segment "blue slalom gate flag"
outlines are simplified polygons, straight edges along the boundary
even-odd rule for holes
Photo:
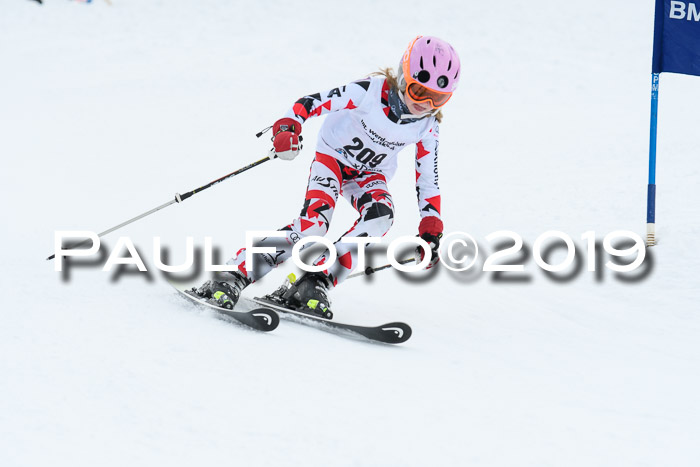
[[[670,72],[700,76],[700,0],[656,0],[654,43],[652,73]]]
[[[659,77],[661,72],[668,72],[700,76],[700,0],[656,0],[654,30],[654,43],[652,67],[651,117],[650,131],[649,176],[647,195],[647,246],[656,245],[655,224],[656,183],[655,178]]]

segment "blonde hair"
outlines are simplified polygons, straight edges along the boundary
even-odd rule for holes
[[[385,77],[387,83],[398,92],[402,92],[399,86],[397,77],[394,73],[393,69],[387,67],[385,68],[380,68],[379,71],[371,73],[370,76],[381,76]],[[436,120],[440,123],[442,122],[443,116],[441,109],[435,116]]]

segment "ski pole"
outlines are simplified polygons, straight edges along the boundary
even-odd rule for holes
[[[167,207],[175,203],[179,203],[189,198],[194,195],[207,189],[214,185],[224,181],[261,164],[277,157],[273,148],[267,156],[259,160],[215,180],[205,185],[182,194],[176,193],[174,199],[137,216],[107,230],[98,234],[99,238],[121,228],[138,220]],[[85,245],[92,240],[88,239],[70,246],[66,249],[73,249]],[[50,260],[55,258],[55,253],[45,259]]]
[[[373,268],[368,266],[364,271],[352,274],[347,277],[348,279],[361,276],[370,275],[378,271],[386,269],[392,266],[390,263],[385,265]],[[399,264],[405,264],[416,261],[414,257],[409,259],[405,259],[397,262]]]

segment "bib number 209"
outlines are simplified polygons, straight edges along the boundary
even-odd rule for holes
[[[377,154],[371,149],[364,147],[364,143],[357,137],[353,137],[353,145],[347,145],[343,148],[349,156],[353,157],[360,163],[369,165],[370,167],[374,168],[382,162],[386,158],[387,154]]]

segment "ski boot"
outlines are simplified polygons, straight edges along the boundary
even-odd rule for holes
[[[331,320],[334,315],[330,309],[330,301],[327,295],[330,287],[330,280],[325,274],[319,273],[308,273],[297,280],[295,274],[290,274],[282,285],[274,292],[264,298],[279,304],[281,306],[293,309],[293,310]]]
[[[317,315],[330,320],[334,317],[330,309],[331,303],[327,295],[331,284],[330,279],[325,274],[319,273],[310,273],[305,275],[298,281],[297,288],[298,299],[302,305],[302,309],[299,311]]]
[[[198,288],[193,288],[192,292],[198,296],[204,298],[209,299],[214,305],[231,310],[239,300],[241,291],[251,283],[249,279],[236,272],[229,273],[232,277],[226,281],[220,281],[208,280],[203,285]]]

